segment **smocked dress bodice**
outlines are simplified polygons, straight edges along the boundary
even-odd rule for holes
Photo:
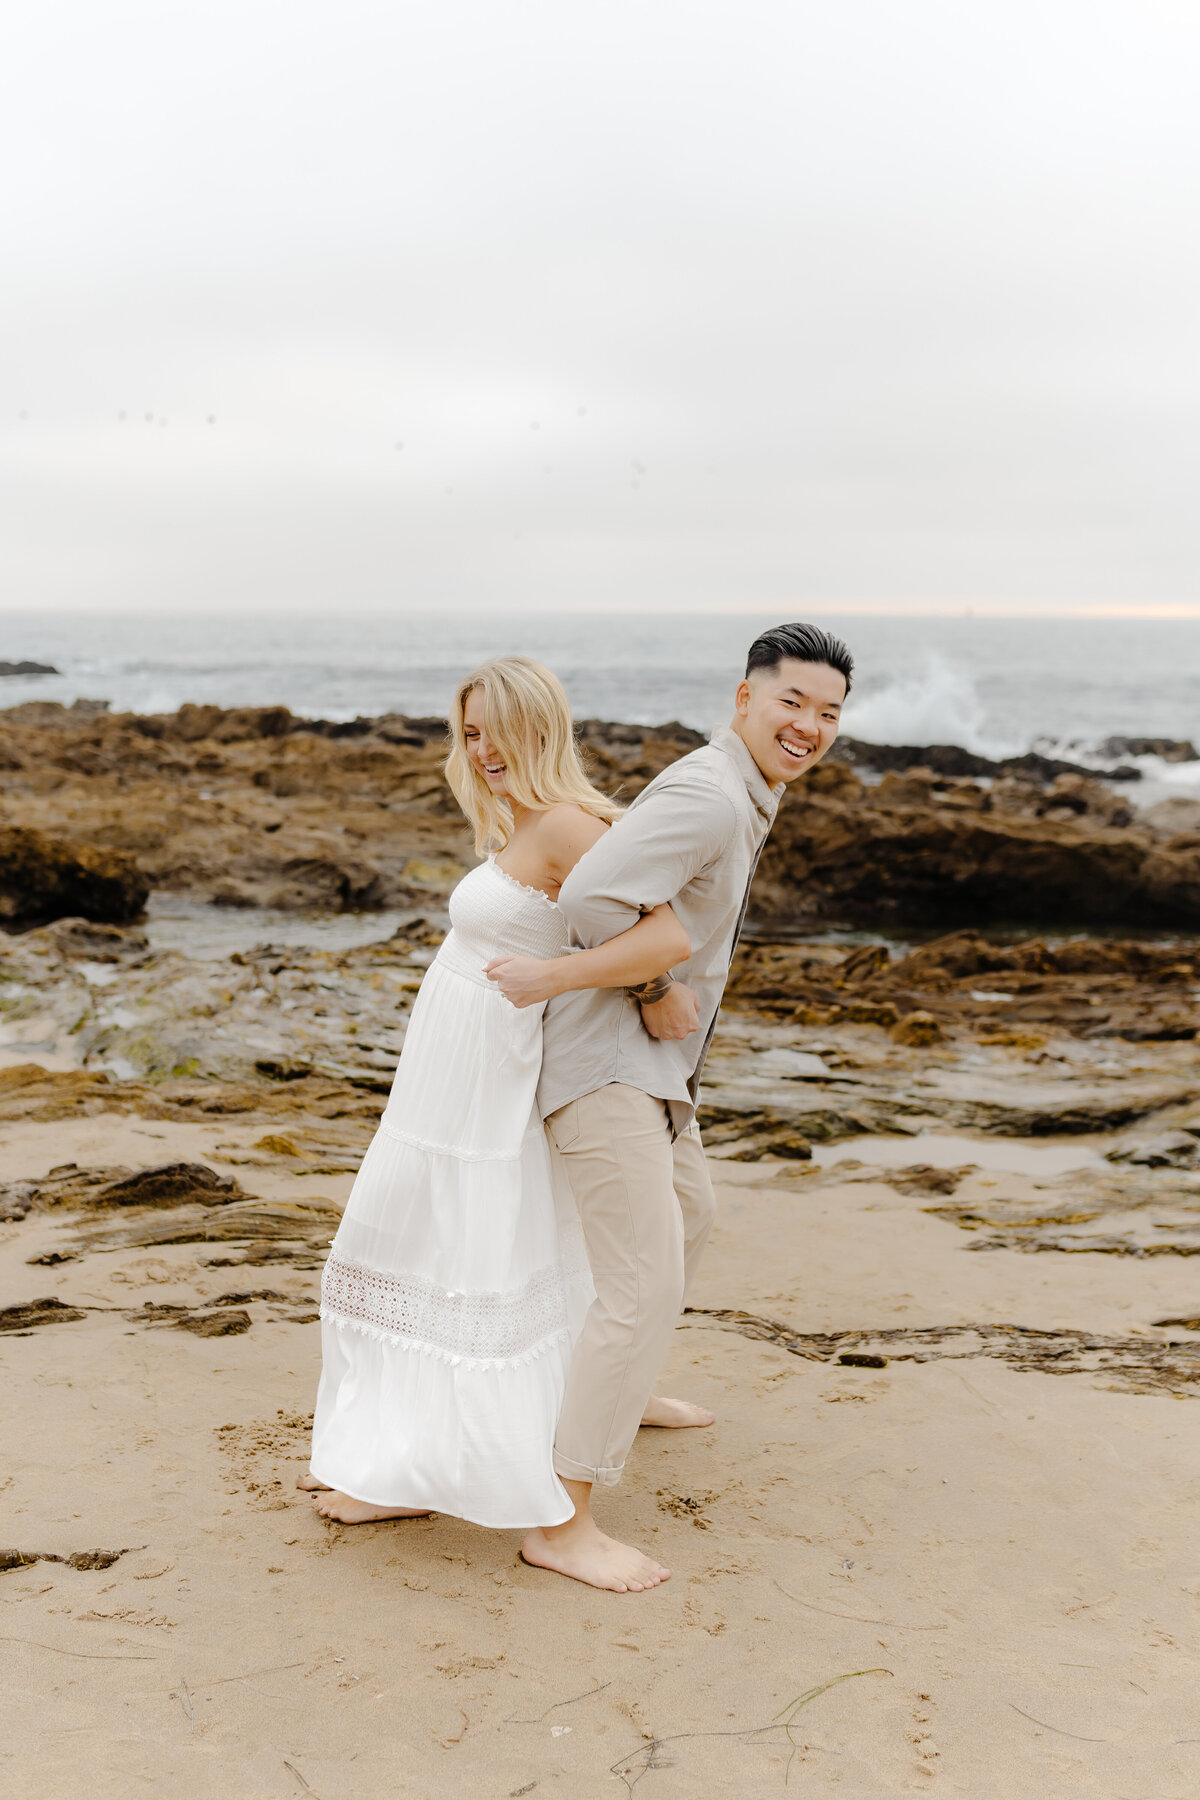
[[[473,967],[504,955],[519,955],[547,959],[564,953],[567,943],[567,927],[558,906],[542,890],[522,884],[500,867],[494,854],[461,881],[450,898],[449,911],[452,929],[436,958],[457,968],[467,962]]]

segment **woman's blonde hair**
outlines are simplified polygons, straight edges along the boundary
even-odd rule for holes
[[[477,853],[502,849],[514,832],[513,814],[507,800],[492,793],[466,745],[464,712],[469,695],[477,689],[483,690],[487,734],[507,764],[506,786],[518,804],[538,811],[563,802],[573,804],[603,821],[613,822],[623,810],[588,781],[574,735],[570,708],[562,686],[550,670],[524,655],[490,659],[459,684],[451,711],[450,726],[452,745],[445,767],[447,780],[461,808],[474,827]]]

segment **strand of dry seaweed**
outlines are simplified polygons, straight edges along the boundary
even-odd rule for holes
[[[788,1783],[791,1765],[798,1747],[791,1735],[791,1727],[799,1710],[842,1681],[873,1674],[893,1675],[893,1671],[882,1667],[845,1672],[809,1689],[784,1706],[771,1721],[761,1726],[712,1731],[685,1732],[654,1738],[627,1757],[621,1758],[610,1766],[610,1772],[622,1779],[630,1796],[641,1777],[653,1768],[665,1766],[655,1761],[659,1750],[671,1743],[700,1738],[735,1738],[750,1742],[772,1731],[782,1730],[791,1748],[785,1769],[784,1784]],[[635,1774],[632,1765],[640,1756],[646,1759]]]
[[[612,1683],[606,1682],[572,1698],[553,1703],[545,1709],[543,1713],[535,1718],[523,1719],[510,1715],[503,1723],[530,1724],[539,1724],[547,1717],[550,1712],[564,1706],[574,1704],[608,1688]]]
[[[42,1648],[56,1653],[89,1660],[158,1660],[153,1655],[137,1654],[127,1655],[119,1653],[85,1653],[47,1644],[40,1641],[0,1633],[0,1641],[14,1642]]]
[[[1119,1740],[1086,1736],[1072,1732],[1040,1720],[1029,1714],[1014,1703],[1009,1702],[1011,1709],[1017,1711],[1020,1715],[1041,1728],[1050,1730],[1059,1735],[1063,1735],[1078,1741],[1093,1743],[1111,1744]]]

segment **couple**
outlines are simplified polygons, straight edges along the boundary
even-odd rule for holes
[[[813,767],[833,744],[854,665],[843,642],[807,624],[766,631],[751,647],[731,726],[663,772],[623,811],[586,780],[563,691],[551,672],[522,656],[492,660],[461,684],[453,707],[447,777],[487,856],[450,897],[451,930],[421,984],[387,1107],[358,1174],[322,1278],[323,1360],[308,1477],[318,1512],[347,1524],[442,1511],[495,1529],[524,1529],[525,1561],[614,1592],[650,1590],[670,1574],[656,1560],[603,1534],[591,1515],[591,1488],[616,1484],[640,1424],[710,1425],[702,1408],[653,1397],[654,1383],[714,1218],[714,1200],[693,1109],[753,872],[786,784]]]

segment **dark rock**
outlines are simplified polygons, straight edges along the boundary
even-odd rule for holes
[[[209,1304],[214,1307],[243,1306],[248,1303],[259,1301],[286,1302],[288,1297],[280,1291],[268,1289],[260,1289],[244,1292],[229,1292],[213,1299]]]
[[[589,719],[576,723],[576,734],[580,741],[594,748],[610,748],[618,746],[641,746],[648,740],[668,742],[678,747],[681,754],[704,745],[708,740],[704,733],[675,721],[656,726],[631,725],[626,723]]]
[[[1082,774],[1067,773],[1058,776],[1048,784],[1020,775],[1004,775],[993,781],[985,795],[980,788],[983,804],[975,809],[993,813],[1006,813],[1051,821],[1083,818],[1098,824],[1122,828],[1143,820],[1126,798],[1114,793],[1106,781]],[[947,805],[953,800],[953,789],[943,782],[934,786],[929,804]],[[927,775],[925,771],[913,769],[905,778],[910,784]],[[880,786],[881,793],[886,783],[901,778],[888,776]],[[961,790],[971,784],[957,783]]]
[[[68,706],[56,701],[30,701],[3,710],[0,719],[7,724],[49,727],[74,727],[107,714],[111,703],[103,699],[78,698]]]
[[[137,1171],[105,1185],[91,1200],[93,1206],[120,1206],[143,1205],[170,1207],[195,1202],[203,1204],[221,1204],[230,1200],[244,1198],[243,1192],[234,1178],[219,1175],[205,1165],[179,1162]]]
[[[431,742],[445,740],[447,733],[447,721],[443,719],[410,719],[399,713],[388,713],[375,717],[359,716],[352,720],[331,720],[319,718],[297,718],[292,721],[290,731],[335,741],[378,737],[388,743],[402,746],[419,747]]]
[[[811,1138],[791,1120],[771,1110],[741,1113],[725,1108],[706,1106],[702,1115],[703,1137],[707,1146],[729,1145],[731,1160],[757,1161],[768,1156],[804,1161],[812,1160]]]
[[[852,798],[824,792],[819,768],[784,799],[761,860],[751,896],[750,913],[760,935],[802,920],[835,919],[903,928],[907,921],[953,923],[956,919],[1172,925],[1192,928],[1200,917],[1200,849],[1176,849],[1137,829],[1122,829],[1075,816],[1050,819],[948,807],[932,802],[899,809],[875,804],[871,789],[861,788]]]
[[[29,1181],[8,1184],[0,1190],[0,1222],[16,1222],[26,1217],[34,1202],[37,1192],[37,1184]]]
[[[576,725],[577,734],[591,776],[601,788],[626,800],[630,799],[658,774],[681,756],[707,742],[705,735],[675,721],[661,727],[643,727],[596,720],[585,720]]]
[[[65,1556],[57,1553],[10,1550],[0,1550],[0,1572],[6,1572],[18,1568],[31,1567],[40,1562],[50,1562],[68,1566],[80,1571],[102,1571],[107,1569],[131,1551],[127,1548],[113,1551],[97,1550],[77,1551]]]
[[[973,811],[985,810],[988,798],[984,789],[974,782],[946,778],[925,767],[916,767],[903,772],[889,771],[870,793],[871,804],[888,809],[906,809],[926,807],[933,805],[955,805]],[[827,781],[819,783],[819,792],[828,793]],[[1040,793],[1040,789],[1032,787],[1031,792]]]
[[[250,1329],[252,1322],[249,1314],[243,1310],[229,1310],[191,1314],[176,1321],[177,1328],[185,1330],[199,1337],[219,1337],[242,1334]]]
[[[943,1034],[937,1020],[930,1012],[920,1009],[905,1015],[891,1027],[890,1034],[897,1042],[910,1047],[925,1047],[940,1040]]]
[[[1135,737],[1113,736],[1097,747],[1097,753],[1101,758],[1116,760],[1124,757],[1154,755],[1168,762],[1177,763],[1200,760],[1200,753],[1191,741],[1148,737]]]
[[[886,1177],[888,1184],[898,1192],[915,1195],[952,1195],[963,1178],[973,1171],[974,1165],[950,1169],[921,1164],[907,1166],[901,1169],[888,1171]]]
[[[1193,796],[1175,795],[1154,804],[1139,813],[1139,822],[1171,839],[1194,838],[1200,831],[1200,799]],[[1177,841],[1172,847],[1183,848],[1184,844]]]
[[[393,714],[383,716],[374,722],[378,735],[392,743],[417,743],[423,745],[433,744],[442,747],[446,745],[448,736],[448,724],[445,719],[434,717],[411,718]]]
[[[65,1560],[69,1566],[81,1571],[94,1571],[107,1569],[129,1552],[126,1548],[117,1551],[94,1550],[73,1552]]]
[[[282,1058],[263,1058],[257,1060],[255,1064],[256,1072],[272,1081],[289,1082],[306,1078],[314,1072],[311,1064]]]
[[[371,911],[411,902],[414,897],[409,889],[385,878],[377,868],[368,863],[350,858],[307,857],[287,860],[279,870],[283,880],[270,896],[273,905],[282,909],[297,908],[340,911]]]
[[[1063,1329],[988,1322],[926,1327],[893,1327],[832,1332],[801,1332],[790,1325],[734,1309],[684,1307],[683,1323],[713,1326],[776,1345],[791,1354],[816,1362],[843,1361],[872,1343],[885,1349],[866,1353],[884,1359],[924,1362],[943,1357],[959,1359],[966,1355],[995,1358],[1020,1371],[1060,1375],[1088,1374],[1103,1377],[1109,1387],[1113,1377],[1132,1382],[1137,1393],[1155,1385],[1168,1393],[1200,1384],[1200,1366],[1191,1344],[1176,1346],[1141,1334],[1124,1338]]]
[[[225,903],[339,911],[421,904],[413,889],[447,887],[474,859],[470,834],[444,782],[445,722],[393,714],[354,722],[299,720],[283,707],[232,708],[192,705],[156,719],[85,714],[45,703],[49,710],[0,717],[0,767],[6,768],[9,816],[82,834],[84,818],[97,841],[132,857],[154,887]],[[847,739],[809,776],[789,788],[757,874],[750,909],[751,925],[772,933],[819,921],[903,929],[982,921],[1190,927],[1200,912],[1200,830],[1166,832],[1135,817],[1109,784],[1078,765],[1035,755],[993,761],[952,746],[873,746]],[[604,790],[630,799],[667,766],[703,742],[703,734],[674,722],[656,728],[584,719],[578,733],[593,776]],[[10,922],[29,923],[71,912],[120,924],[128,901],[113,911],[55,896],[53,905],[9,901]],[[885,777],[872,788],[855,771],[855,762]],[[424,867],[440,871],[430,884],[406,872]],[[875,978],[846,973],[858,988]]]
[[[205,1165],[178,1162],[136,1171],[119,1168],[80,1168],[73,1163],[60,1166],[33,1185],[32,1204],[42,1208],[98,1208],[134,1206],[175,1207],[193,1203],[212,1206],[248,1198],[234,1178],[219,1175]]]
[[[244,1198],[228,1205],[187,1205],[133,1219],[107,1220],[84,1226],[75,1241],[76,1253],[180,1243],[240,1243],[273,1245],[286,1242],[326,1250],[340,1219],[340,1211],[324,1198],[314,1197],[299,1201],[266,1201]]]
[[[79,918],[61,918],[43,930],[60,955],[102,963],[116,963],[124,958],[144,953],[149,946],[145,932],[135,929],[124,929]]]
[[[873,980],[889,967],[891,960],[889,949],[881,944],[860,945],[851,951],[842,962],[837,972],[840,981],[847,984],[865,982]]]
[[[1051,947],[1038,937],[1011,944],[995,942],[972,930],[949,933],[920,947],[891,965],[891,975],[906,982],[925,982],[1007,972],[1049,975],[1131,975],[1192,982],[1200,965],[1200,952],[1190,961],[1176,946],[1109,939],[1083,938]]]
[[[29,660],[23,660],[18,662],[0,661],[0,678],[37,675],[56,675],[60,672],[55,666]]]
[[[225,743],[283,736],[293,729],[295,722],[289,708],[281,706],[252,707],[225,709],[217,706],[185,703],[172,718],[168,717],[164,725],[165,734],[191,743],[206,739]]]
[[[132,859],[120,853],[67,842],[30,828],[0,826],[0,927],[10,931],[22,930],[63,917],[78,916],[88,921],[118,925],[130,924],[142,914],[150,886]]]
[[[1075,774],[1094,778],[1097,771],[1063,759],[1050,758],[1034,752],[998,759],[991,759],[955,745],[900,746],[875,744],[850,737],[841,737],[830,754],[832,760],[878,773],[923,768],[945,777],[992,777],[1008,774],[1023,774],[1047,783],[1064,774]],[[1140,771],[1129,767],[1119,770],[1105,770],[1106,779],[1140,779]],[[1132,749],[1118,754],[1140,754]]]
[[[1180,1130],[1161,1134],[1143,1143],[1116,1147],[1107,1153],[1107,1160],[1154,1168],[1165,1167],[1183,1169],[1200,1169],[1200,1141],[1188,1131]]]
[[[79,1321],[87,1317],[85,1311],[71,1306],[55,1297],[46,1297],[0,1309],[0,1332],[26,1332],[48,1324]]]
[[[448,724],[444,718],[409,718],[402,714],[390,713],[374,718],[360,716],[351,721],[332,721],[320,719],[295,720],[292,727],[293,731],[322,736],[333,740],[376,736],[391,744],[403,746],[422,747],[430,743],[444,744],[448,735]]]

